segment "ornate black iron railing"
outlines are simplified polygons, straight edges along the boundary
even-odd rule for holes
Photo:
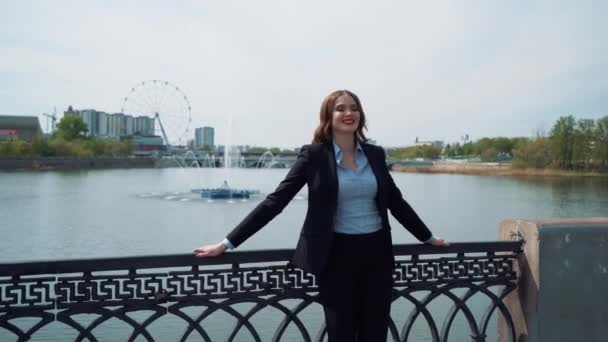
[[[187,340],[320,341],[325,339],[325,329],[314,276],[292,267],[287,263],[294,250],[232,252],[216,258],[199,259],[189,255],[172,255],[0,264],[0,332],[16,340],[40,339],[48,340],[59,334],[65,339],[80,341],[117,340]],[[491,319],[497,311],[503,316],[512,342],[515,335],[512,319],[502,300],[516,285],[515,259],[521,248],[521,241],[505,242],[455,243],[445,249],[423,245],[398,245],[394,247],[397,259],[394,274],[394,295],[389,336],[396,341],[419,340],[412,336],[414,330],[433,341],[461,340],[453,337],[457,320],[473,341],[485,341]],[[476,296],[484,297],[486,303],[478,310],[470,305]],[[485,311],[481,317],[476,317],[477,311]],[[440,311],[440,320],[434,311]],[[175,335],[166,335],[170,329]]]

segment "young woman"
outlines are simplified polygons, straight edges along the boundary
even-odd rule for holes
[[[216,256],[240,245],[278,215],[304,185],[308,184],[308,209],[293,259],[295,265],[317,276],[321,300],[325,314],[329,341],[386,341],[390,316],[394,258],[387,210],[419,240],[437,246],[447,246],[447,241],[435,237],[402,196],[388,171],[384,149],[368,143],[363,131],[366,127],[366,119],[359,98],[349,90],[340,90],[332,93],[323,100],[320,112],[320,123],[314,133],[313,143],[302,147],[294,165],[275,191],[267,196],[222,242],[197,248],[193,252],[199,257]]]

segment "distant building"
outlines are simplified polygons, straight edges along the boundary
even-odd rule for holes
[[[78,116],[84,121],[88,129],[87,136],[108,137],[118,138],[122,136],[136,135],[147,136],[154,136],[154,118],[143,116],[134,117],[123,113],[118,113],[110,114],[92,109],[74,110],[70,105],[67,111],[64,112],[64,116]]]
[[[196,148],[205,146],[214,147],[214,129],[213,127],[203,126],[205,127],[196,128],[195,131],[195,139],[194,144]]]
[[[203,145],[203,132],[202,128],[195,128],[194,147],[202,147]]]
[[[125,135],[124,132],[122,116],[124,115],[116,113],[108,116],[108,136],[115,137],[119,137],[123,135]]]
[[[126,130],[124,117],[125,115],[121,113],[115,113],[111,115],[111,119],[109,122],[109,130],[110,136],[126,136]]]
[[[108,114],[104,112],[98,112],[98,130],[97,134],[102,137],[109,136],[109,114]]]
[[[414,146],[421,146],[430,145],[436,148],[443,148],[444,144],[444,142],[439,140],[431,141],[423,141],[416,137]]]
[[[250,150],[251,146],[249,145],[230,145],[229,149],[232,153],[236,153],[238,150],[238,153],[246,153]],[[218,145],[216,146],[215,147],[215,151],[220,154],[223,154],[226,148],[225,145]]]
[[[139,116],[135,118],[135,133],[144,136],[150,136],[154,135],[154,119],[146,116]]]
[[[127,136],[122,136],[120,141],[127,141],[132,145],[133,149],[133,155],[140,156],[145,156],[166,151],[166,147],[163,140],[160,136],[148,136],[131,135]]]
[[[64,112],[64,116],[79,116],[79,111],[75,110],[74,110],[72,106],[69,106],[67,110]]]
[[[98,115],[96,111],[91,109],[80,110],[80,116],[87,126],[88,130],[87,135],[90,136],[94,136],[99,130]]]
[[[0,141],[21,140],[31,141],[35,137],[42,134],[42,132],[38,117],[34,116],[18,116],[0,115]]]

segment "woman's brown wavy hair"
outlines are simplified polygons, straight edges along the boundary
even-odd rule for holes
[[[324,99],[321,105],[320,112],[320,121],[319,126],[315,129],[312,143],[324,143],[331,142],[333,133],[332,126],[332,116],[336,101],[341,95],[348,95],[353,98],[359,109],[360,115],[359,125],[355,133],[355,140],[361,142],[367,142],[363,129],[367,130],[365,115],[360,101],[357,95],[348,90],[339,90],[333,92],[326,97]]]

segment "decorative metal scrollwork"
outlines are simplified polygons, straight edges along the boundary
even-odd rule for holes
[[[185,340],[195,338],[207,341],[224,340],[321,341],[326,337],[315,277],[291,266],[288,262],[292,250],[229,253],[215,259],[197,259],[190,255],[178,255],[0,264],[0,337],[23,341],[44,334],[61,333],[71,339],[97,341],[110,329],[112,333],[123,332],[122,339],[167,340],[167,335],[157,336],[156,326],[162,320],[174,334],[171,339]],[[498,311],[507,324],[512,342],[515,335],[513,320],[502,299],[516,288],[516,274],[513,263],[521,247],[521,241],[484,243],[458,243],[441,250],[423,245],[395,245],[396,263],[394,273],[393,310],[389,335],[396,341],[415,340],[412,336],[415,326],[427,325],[426,335],[434,341],[445,341],[464,330],[473,341],[485,341],[491,321]],[[479,309],[470,305],[476,297],[483,297],[488,303],[481,317],[476,319]],[[439,321],[433,307],[439,302],[443,303]],[[403,303],[410,303],[406,310]]]

